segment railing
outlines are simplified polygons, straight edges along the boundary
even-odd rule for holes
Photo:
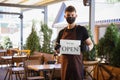
[[[87,74],[88,77],[86,78],[89,78],[91,80],[115,80],[113,79],[118,80],[120,77],[118,76],[120,76],[120,72],[119,71],[120,71],[119,67],[118,70],[118,71],[119,73],[114,73],[113,70],[113,68],[111,68],[107,67],[105,63],[98,62],[96,61],[97,62],[93,61],[89,61],[87,62],[86,60],[86,64],[84,61],[85,71],[85,77]],[[92,66],[93,66],[91,70],[86,68],[90,67],[91,66]]]

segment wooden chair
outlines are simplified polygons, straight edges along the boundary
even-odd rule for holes
[[[28,55],[28,60],[41,60],[41,56],[35,55],[30,55],[29,57]]]
[[[25,53],[26,53],[27,56],[30,56],[30,51],[32,50],[17,50],[18,54]]]
[[[54,75],[55,69],[51,69],[53,70],[44,70],[43,73],[46,79],[52,80],[53,76],[52,77],[53,73]],[[57,62],[54,60],[49,60],[51,61],[47,61],[46,64],[55,64]]]
[[[40,60],[28,60],[24,62],[25,75],[25,79],[28,80],[37,80],[35,79],[40,80],[44,80],[45,79],[42,75],[41,77],[39,71],[34,71],[27,68],[28,65],[40,65],[40,63],[41,65]]]
[[[49,80],[61,80],[61,69],[55,69],[55,68],[50,72],[52,73],[48,74]]]
[[[23,62],[28,58],[26,57],[22,57],[18,56],[20,57],[15,56],[15,58],[13,55],[12,60],[12,64],[7,70],[7,72],[4,79],[5,80],[14,80],[13,75],[14,74],[15,75],[17,80],[22,80],[21,75],[24,74],[24,67],[23,66],[19,66],[18,63]],[[15,66],[15,64],[16,64],[16,65]],[[7,78],[8,76],[8,79]]]

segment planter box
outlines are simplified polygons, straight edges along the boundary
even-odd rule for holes
[[[99,64],[101,65],[98,65],[94,73],[94,76],[96,80],[120,80],[120,68],[111,66],[109,65],[101,64],[103,65]],[[110,75],[111,75],[111,76],[110,77]]]
[[[83,61],[84,67],[84,72],[85,70],[84,75],[84,79],[89,80],[94,80],[94,72],[98,64],[98,61]]]

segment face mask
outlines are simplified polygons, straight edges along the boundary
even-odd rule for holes
[[[67,17],[66,20],[69,24],[72,24],[75,20],[77,18],[73,17]]]

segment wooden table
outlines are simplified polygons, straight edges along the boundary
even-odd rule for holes
[[[7,60],[11,60],[12,58],[13,57],[17,57],[15,58],[19,57],[17,58],[24,57],[28,57],[25,55],[21,56],[1,56],[1,59]]]
[[[1,59],[6,60],[11,60],[12,58],[12,56],[1,56]]]
[[[55,69],[53,68],[57,69],[61,69],[61,64],[45,64],[43,65],[28,65],[28,69],[31,69],[37,71],[48,70]]]
[[[9,65],[10,64],[14,64],[16,61],[16,65],[20,62],[21,62],[22,59],[28,57],[25,55],[21,55],[23,56],[1,56],[1,59],[5,62],[7,62],[5,63]],[[14,59],[13,60],[13,58],[14,58]],[[21,59],[20,60],[20,58],[21,58]]]
[[[57,70],[61,69],[61,64],[45,64],[41,65],[28,65],[28,69],[30,69],[36,71],[40,71],[38,72],[43,71],[44,73],[45,80],[47,79],[47,73],[46,72],[47,70],[50,71],[48,70],[59,69]]]

